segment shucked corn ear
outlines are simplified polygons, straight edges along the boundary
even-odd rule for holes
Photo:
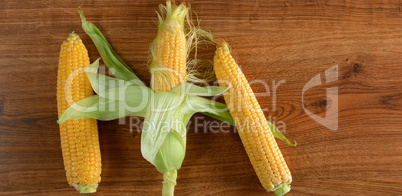
[[[275,191],[275,194],[282,195],[290,190],[290,184],[292,180],[291,174],[271,131],[270,127],[250,86],[247,80],[231,55],[227,44],[224,41],[221,46],[217,48],[214,60],[214,70],[219,83],[222,86],[231,87],[228,91],[224,93],[224,98],[237,128],[243,144],[255,171],[263,187],[268,191]]]
[[[155,92],[162,91],[168,92],[183,83],[187,74],[186,68],[187,50],[186,37],[184,29],[185,27],[184,21],[188,16],[189,12],[189,8],[183,3],[177,6],[169,1],[167,1],[166,6],[160,5],[162,14],[158,14],[159,21],[158,24],[158,32],[157,36],[152,43],[150,48],[151,58],[150,71],[152,75],[151,83],[151,87]]]
[[[67,179],[70,186],[74,187],[81,193],[91,193],[96,192],[97,186],[101,179],[101,159],[98,136],[97,121],[94,119],[81,119],[79,120],[70,120],[60,124],[60,131],[62,151]],[[58,114],[59,118],[70,105],[80,100],[93,95],[93,91],[84,69],[90,63],[87,50],[77,34],[71,33],[68,38],[61,46],[57,82],[57,98]]]

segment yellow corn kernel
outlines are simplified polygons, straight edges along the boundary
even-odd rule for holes
[[[214,59],[214,68],[216,76],[220,85],[228,87],[231,86],[230,90],[224,93],[224,99],[234,120],[243,144],[255,171],[263,187],[268,191],[274,191],[283,186],[287,186],[289,190],[292,179],[291,174],[280,150],[276,142],[261,108],[247,80],[231,55],[227,44],[224,41],[221,46],[217,48]]]
[[[159,15],[158,33],[157,36],[151,45],[151,53],[152,61],[150,65],[150,71],[152,75],[151,84],[152,89],[156,92],[159,91],[169,91],[183,83],[187,75],[186,66],[187,53],[186,40],[184,29],[184,20],[188,15],[189,9],[185,4],[181,4],[178,6],[168,1],[163,9],[166,12],[164,17]]]
[[[97,123],[96,119],[81,119],[79,120],[71,120],[59,125],[60,127],[61,143],[64,162],[68,183],[82,193],[86,193],[95,192],[100,181],[101,165],[98,134]],[[75,34],[71,33],[68,38],[61,46],[58,71],[57,84],[57,98],[58,116],[60,117],[63,113],[71,104],[89,96],[93,95],[92,88],[85,72],[84,68],[90,64],[87,50],[79,37]],[[84,172],[83,168],[89,168],[92,163],[86,160],[97,157],[97,166]],[[96,153],[88,154],[83,153],[83,149],[89,148],[86,144],[90,140],[93,147],[90,149]],[[81,135],[90,134],[90,137],[86,136]]]

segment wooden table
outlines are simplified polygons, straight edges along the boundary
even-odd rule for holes
[[[400,195],[402,191],[402,35],[401,2],[396,0],[346,1],[204,1],[188,1],[201,20],[201,27],[212,32],[216,37],[226,40],[231,46],[233,55],[250,81],[256,81],[252,86],[263,109],[269,108],[265,113],[273,119],[289,139],[297,141],[297,147],[291,147],[282,142],[278,142],[293,176],[292,191],[287,195]],[[114,48],[142,80],[150,81],[147,65],[149,45],[157,33],[155,12],[162,1],[68,1],[40,0],[34,1],[2,0],[0,7],[0,194],[77,195],[76,191],[67,184],[63,165],[57,120],[56,97],[56,81],[59,50],[62,42],[73,30],[81,36],[89,51],[91,61],[100,57],[91,40],[82,30],[76,7],[82,4],[87,19],[99,27]],[[217,121],[197,113],[188,132],[187,154],[179,175],[175,195],[267,195],[257,179],[237,133],[230,127],[221,132],[211,128],[210,124]],[[125,125],[117,121],[99,122],[101,150],[103,166],[102,179],[97,195],[160,195],[162,175],[141,156],[140,149],[140,132],[130,132],[130,125],[128,117]],[[315,121],[311,115],[326,117],[326,111],[338,105],[338,124],[334,131]],[[302,102],[303,87],[318,74],[322,83],[304,92],[304,110]],[[332,83],[326,83],[325,71],[337,65],[337,76]],[[327,98],[327,88],[338,87],[338,104],[335,96]],[[262,83],[268,84],[269,94],[266,87]]]

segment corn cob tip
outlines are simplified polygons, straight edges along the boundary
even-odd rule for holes
[[[286,183],[281,185],[274,191],[276,196],[281,196],[287,193],[291,190],[291,185]]]
[[[230,52],[230,48],[229,44],[225,41],[220,41],[220,44],[223,49],[224,50]]]
[[[173,1],[168,0],[167,2],[166,0],[166,6],[160,4],[160,8],[161,14],[158,14],[159,21],[158,28],[161,29],[166,25],[172,25],[173,23],[173,26],[177,24],[183,27],[184,27],[184,20],[189,17],[189,14],[190,6],[183,2],[182,3],[178,5]]]
[[[84,194],[95,193],[97,189],[98,185],[99,184],[93,184],[91,185],[77,185],[76,187],[77,191],[78,191],[82,194]]]
[[[81,38],[76,34],[75,33],[74,31],[70,33],[68,39],[72,39],[74,36],[76,40],[77,38],[77,40]]]

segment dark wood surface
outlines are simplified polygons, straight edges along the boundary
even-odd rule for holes
[[[217,37],[226,40],[231,45],[232,53],[250,81],[259,79],[268,83],[272,92],[271,81],[287,80],[276,90],[276,111],[273,111],[273,94],[258,97],[261,107],[270,109],[265,114],[286,125],[285,135],[299,144],[293,148],[280,141],[279,145],[293,175],[292,191],[288,195],[400,195],[402,191],[402,35],[401,2],[397,0],[343,1],[278,1],[204,1],[188,1],[201,20],[201,27],[212,32]],[[56,84],[58,57],[61,43],[73,31],[80,35],[89,50],[91,62],[100,56],[90,39],[81,29],[77,6],[82,5],[88,20],[98,26],[117,52],[144,81],[149,81],[150,76],[146,65],[149,45],[157,33],[155,12],[162,1],[67,1],[39,0],[35,1],[1,0],[0,5],[0,194],[67,195],[77,195],[76,191],[67,184],[62,159],[57,119],[56,96]],[[198,126],[198,132],[193,125],[189,128],[186,158],[179,173],[176,195],[267,195],[259,183],[237,134],[229,127],[227,132],[201,131],[202,126]],[[99,123],[103,169],[101,182],[96,195],[160,195],[162,175],[141,156],[140,149],[140,133],[131,131],[128,119],[125,125],[113,120]],[[334,84],[315,87],[305,93],[305,108],[324,118],[326,109],[332,105],[326,98],[326,87],[335,86],[339,87],[339,126],[337,131],[332,131],[314,121],[303,110],[301,99],[303,87],[310,79],[337,64],[339,69],[339,78]],[[265,92],[263,85],[255,84],[253,88],[256,93]],[[213,123],[214,119],[206,118],[197,123]],[[198,113],[191,122],[204,117]]]

